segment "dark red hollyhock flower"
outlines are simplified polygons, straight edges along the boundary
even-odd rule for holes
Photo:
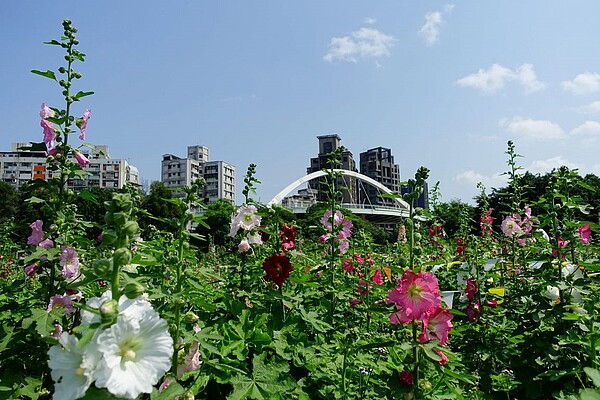
[[[263,227],[259,228],[258,232],[260,235],[262,241],[265,242],[270,238],[270,234],[262,229],[261,228]]]
[[[463,253],[467,248],[467,247],[462,240],[463,239],[457,238],[456,241],[457,247],[455,251],[455,255],[459,255]]]
[[[286,251],[292,250],[296,248],[295,243],[296,233],[293,226],[287,225],[283,225],[281,231],[280,236],[283,250]]]
[[[412,373],[411,373],[408,371],[404,370],[399,373],[399,380],[403,383],[407,385],[413,385],[414,383],[414,379]]]
[[[288,279],[290,274],[294,269],[291,263],[289,258],[283,253],[278,253],[266,259],[263,263],[263,267],[266,273],[265,279],[274,283],[281,287],[284,282]]]
[[[466,286],[465,293],[466,297],[471,301],[475,300],[475,296],[478,292],[479,291],[477,283],[472,279],[468,278],[466,282]]]

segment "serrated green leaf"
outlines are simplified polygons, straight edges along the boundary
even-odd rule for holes
[[[171,400],[185,392],[185,390],[178,382],[172,382],[163,392],[159,392],[154,388],[150,396],[151,400]]]
[[[45,72],[37,70],[31,70],[32,73],[48,78],[56,81],[56,77],[54,72],[50,70],[48,70]]]

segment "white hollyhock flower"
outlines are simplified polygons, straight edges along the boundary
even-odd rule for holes
[[[119,315],[132,316],[136,318],[149,307],[152,310],[150,303],[143,297],[139,297],[131,300],[124,295],[119,299],[118,306]],[[112,292],[109,290],[104,292],[101,297],[94,297],[89,299],[86,303],[89,307],[96,309],[100,309],[101,306],[112,298]],[[101,315],[85,310],[81,310],[81,325],[88,325],[101,322]]]
[[[548,285],[544,294],[544,298],[545,297],[550,300],[554,300],[553,301],[557,300],[560,296],[559,288],[554,286]]]
[[[154,385],[158,383],[159,379],[170,369],[173,350],[173,342],[168,330],[167,324],[152,307],[147,301],[138,298],[133,300],[126,300],[119,303],[119,314],[116,323],[99,333],[91,346],[95,347],[102,357],[94,373],[95,385],[100,388],[105,388],[115,396],[134,399],[141,393],[151,393]]]
[[[64,332],[59,337],[59,344],[51,347],[48,352],[49,356],[49,366],[51,370],[51,376],[55,384],[54,399],[70,400],[83,397],[93,380],[93,376],[94,368],[98,361],[99,356],[97,352],[87,346],[82,349],[77,347],[78,341],[77,337]]]
[[[584,277],[583,273],[579,267],[580,266],[570,263],[566,263],[566,265],[562,268],[561,273],[562,271],[562,276],[569,279],[573,281],[575,281],[579,279],[583,279]]]

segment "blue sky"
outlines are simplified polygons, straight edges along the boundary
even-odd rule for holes
[[[80,50],[87,54],[86,62],[77,67],[84,75],[74,89],[96,92],[77,105],[75,112],[92,109],[86,140],[109,146],[112,158],[125,158],[139,169],[143,179],[158,180],[162,153],[185,156],[187,145],[200,144],[210,147],[211,160],[227,160],[237,167],[238,199],[247,165],[256,162],[260,199],[266,203],[281,189],[304,174],[310,160],[318,151],[317,135],[337,133],[356,159],[361,151],[380,146],[391,148],[404,179],[410,178],[421,164],[431,169],[430,185],[439,180],[443,202],[456,198],[471,202],[480,180],[489,188],[504,186],[507,140],[514,140],[524,168],[539,174],[561,165],[600,175],[600,51],[598,47],[600,4],[596,1],[518,1],[486,2],[309,0],[294,2],[264,1],[110,1],[95,2],[67,1],[54,2],[6,1],[0,7],[0,36],[2,40],[0,107],[3,111],[0,149],[9,150],[12,142],[42,141],[38,112],[42,102],[63,108],[57,84],[28,72],[32,69],[58,69],[63,55],[58,47],[42,44],[62,34],[61,19],[70,18],[79,31]]]

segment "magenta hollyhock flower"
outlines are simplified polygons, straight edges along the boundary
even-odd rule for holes
[[[487,300],[486,303],[490,308],[497,308],[498,304],[499,303],[495,300]]]
[[[355,307],[357,305],[361,302],[361,300],[357,298],[352,298],[349,302],[349,303],[351,307]]]
[[[432,338],[440,340],[440,345],[445,346],[448,342],[448,336],[449,332],[452,328],[452,324],[451,322],[453,315],[446,309],[439,308],[432,313],[428,312],[423,319],[423,330],[418,339],[423,343],[430,341]]]
[[[473,301],[475,298],[476,293],[479,291],[478,286],[476,282],[470,278],[468,278],[466,282],[466,285],[465,294],[468,299],[468,300]]]
[[[476,322],[483,313],[483,309],[479,300],[475,300],[477,301],[470,303],[467,307],[466,311],[468,318],[470,322]]]
[[[353,272],[355,268],[352,264],[352,260],[350,259],[344,259],[342,266],[345,271],[349,273],[351,273]]]
[[[570,243],[562,238],[558,238],[558,248],[564,248]],[[558,253],[556,249],[552,249],[552,256],[556,258],[558,255]],[[562,254],[562,259],[566,258],[566,254]]]
[[[590,243],[591,239],[591,226],[589,225],[584,225],[580,227],[579,227],[578,231],[579,233],[580,239],[582,243],[586,244]]]
[[[277,286],[281,287],[285,281],[289,278],[290,273],[294,270],[289,258],[283,253],[279,253],[267,258],[263,263],[263,268],[266,273],[265,279],[269,281],[274,282]]]
[[[319,237],[319,241],[322,245],[323,244],[329,239],[329,236],[326,234],[324,234]]]
[[[509,216],[507,216],[503,221],[501,225],[502,232],[508,237],[518,236],[522,234],[523,232],[517,220],[516,221],[513,215],[513,217]]]
[[[73,312],[73,303],[71,298],[67,295],[53,295],[50,299],[47,310],[49,312],[53,310],[57,307],[63,307],[67,316]]]
[[[295,242],[296,234],[294,227],[290,225],[283,225],[280,234],[282,249],[286,251],[292,250],[296,248]]]
[[[482,235],[485,235],[488,231],[492,234],[492,227],[493,221],[492,212],[493,210],[491,208],[486,211],[486,213],[480,216],[480,228],[482,232]]]
[[[29,265],[24,268],[24,272],[26,275],[26,276],[30,277],[34,276],[38,269],[38,265],[36,264],[32,264],[30,265]]]
[[[440,359],[442,360],[438,361],[439,365],[445,365],[449,361],[447,357],[442,351],[438,349],[434,349],[434,351],[442,358]]]
[[[71,278],[75,277],[78,273],[79,269],[79,263],[78,256],[76,250],[72,247],[68,247],[62,251],[59,257],[59,263],[62,267],[62,273],[65,278]]]
[[[43,238],[44,235],[43,230],[43,221],[41,220],[37,220],[29,225],[32,230],[31,234],[28,238],[27,244],[38,246],[44,239]]]
[[[406,370],[404,370],[399,373],[399,380],[404,384],[409,386],[414,384],[414,379],[412,373]]]
[[[51,122],[47,121],[47,118],[54,117],[54,111],[45,104],[47,103],[42,103],[40,114],[41,120],[40,125],[43,129],[44,137],[43,142],[46,143],[47,149],[49,150],[54,148],[54,141],[56,137],[56,132]]]
[[[433,311],[439,307],[441,303],[441,299],[437,278],[430,272],[422,272],[416,273],[411,270],[406,270],[399,282],[398,287],[388,292],[388,303],[393,303],[397,306],[398,311],[390,316],[391,322],[395,324],[402,323],[408,323],[414,320],[419,320],[423,318],[427,312]]]
[[[85,132],[87,125],[87,123],[91,115],[91,110],[87,109],[84,112],[82,117],[80,121],[78,121],[78,126],[80,130],[80,134],[79,136],[80,140],[85,140]]]
[[[382,285],[383,283],[383,278],[380,270],[376,270],[372,279],[374,283],[378,285]]]
[[[358,253],[354,253],[354,258],[358,263],[360,266],[364,265],[364,261],[365,261],[363,257],[359,254]]]
[[[82,167],[82,168],[90,164],[90,162],[88,158],[82,153],[78,151],[74,151],[75,157],[80,167]]]

